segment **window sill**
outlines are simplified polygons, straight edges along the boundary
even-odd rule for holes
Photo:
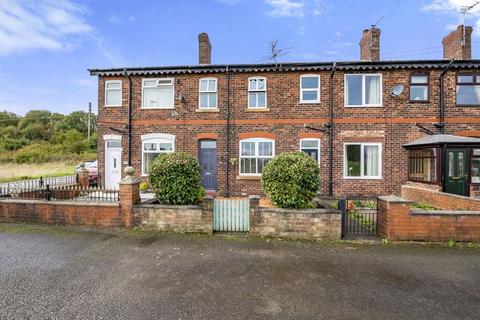
[[[315,104],[319,104],[322,102],[318,100],[319,101],[300,101],[299,104],[301,105],[303,104],[308,105]]]
[[[147,107],[142,107],[141,110],[173,110],[176,108],[174,107],[153,107],[145,108]]]
[[[413,104],[414,103],[425,104],[432,103],[428,100],[409,100],[408,102]]]
[[[470,105],[457,105],[459,104],[455,105],[455,107],[465,107],[467,108],[472,107],[476,108],[475,107],[477,108],[480,107],[480,105],[472,105],[474,104]]]
[[[123,106],[121,105],[105,105],[102,107],[107,108],[120,108]]]
[[[345,105],[345,108],[383,108],[383,105]]]
[[[237,180],[261,180],[261,175],[257,176],[241,176],[241,175],[236,177]]]
[[[354,177],[344,176],[343,179],[346,180],[383,180],[383,177]]]
[[[252,108],[248,108],[243,111],[245,112],[268,112],[271,110],[268,108],[256,108],[258,109]]]
[[[199,108],[194,111],[197,113],[216,113],[220,112],[220,109],[216,108],[206,109],[201,109]]]

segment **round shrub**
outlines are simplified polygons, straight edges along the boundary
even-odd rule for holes
[[[317,162],[310,156],[303,152],[287,152],[279,155],[270,160],[264,168],[262,174],[262,187],[265,193],[272,202],[276,205],[283,208],[309,208],[313,207],[312,200],[315,196],[320,184],[319,175],[319,168]]]
[[[200,182],[200,166],[198,160],[193,156],[187,153],[181,152],[175,152],[173,153],[163,154],[159,155],[153,163],[149,176],[150,184],[158,200],[163,204],[177,205],[196,204],[205,194]]]

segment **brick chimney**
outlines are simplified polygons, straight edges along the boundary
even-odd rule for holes
[[[207,33],[201,33],[198,35],[199,47],[199,64],[204,65],[211,64],[211,51],[212,47]]]
[[[380,38],[381,30],[373,25],[370,29],[365,29],[359,44],[360,46],[360,59],[363,61],[380,61]]]
[[[470,26],[459,25],[457,29],[453,31],[445,37],[444,37],[442,41],[443,49],[443,55],[444,59],[451,59],[453,58],[459,60],[471,60],[471,35],[473,30],[474,29]]]

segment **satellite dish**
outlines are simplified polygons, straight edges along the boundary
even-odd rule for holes
[[[390,94],[392,97],[396,97],[400,95],[403,91],[404,90],[404,86],[402,85],[396,85],[391,89]]]

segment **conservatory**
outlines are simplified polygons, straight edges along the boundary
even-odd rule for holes
[[[438,186],[439,191],[465,196],[470,196],[471,187],[480,187],[480,139],[453,135],[439,134],[429,135],[404,145],[408,152],[408,180],[411,181]]]

